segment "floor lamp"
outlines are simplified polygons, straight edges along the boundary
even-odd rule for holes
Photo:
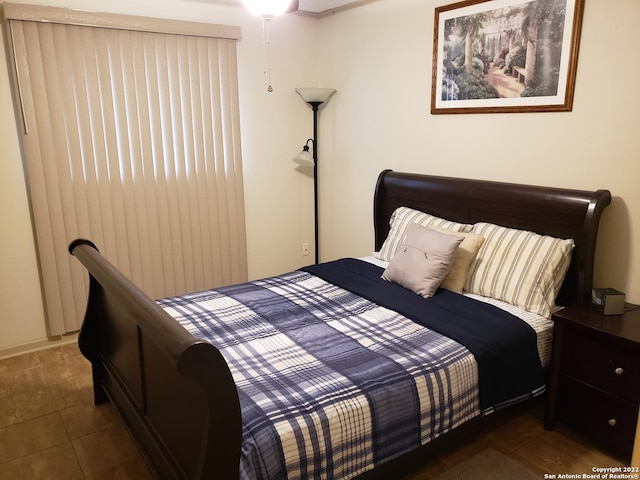
[[[314,194],[314,234],[315,256],[315,263],[317,264],[319,259],[318,196],[318,175],[317,171],[318,163],[317,123],[318,115],[318,111],[321,104],[327,103],[336,90],[329,88],[295,88],[296,92],[301,96],[306,103],[310,105],[313,111],[313,138],[308,139],[302,150],[293,160],[300,165],[313,166]],[[312,156],[309,151],[309,143],[311,143],[313,148]]]

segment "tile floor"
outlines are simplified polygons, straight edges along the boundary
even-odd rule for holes
[[[144,480],[152,478],[132,440],[112,406],[106,403],[97,407],[93,405],[90,365],[73,344],[0,360],[0,480],[34,479],[43,480],[107,479],[118,480]]]
[[[151,480],[152,478],[131,438],[111,404],[93,406],[90,365],[81,355],[76,345],[72,344],[12,358],[0,360],[0,480],[70,480],[81,479],[104,480]],[[435,457],[426,459],[413,472],[398,477],[407,480],[428,480],[485,448],[492,447],[525,465],[543,478],[545,473],[589,473],[592,466],[622,466],[620,461],[606,455],[562,427],[550,432],[544,430],[542,426],[543,409],[537,407],[531,411],[514,415],[512,419]]]
[[[429,480],[488,448],[493,448],[524,466],[540,478],[560,478],[560,474],[576,476],[567,478],[588,478],[582,475],[592,474],[592,467],[620,467],[626,465],[621,460],[613,457],[597,448],[570,429],[560,423],[552,432],[543,429],[544,401],[528,409],[506,417],[497,425],[450,448],[435,456],[427,459],[405,476],[401,480]],[[490,472],[484,472],[483,479],[491,478]]]

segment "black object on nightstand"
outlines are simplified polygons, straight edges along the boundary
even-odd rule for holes
[[[554,328],[552,359],[545,419],[545,428],[551,431],[559,420],[584,434],[596,444],[627,461],[631,460],[640,403],[640,309],[638,305],[626,304],[623,315],[601,315],[589,303],[572,305],[553,314]]]

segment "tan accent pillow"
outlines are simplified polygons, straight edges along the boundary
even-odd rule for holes
[[[391,216],[390,221],[390,230],[388,235],[379,252],[373,254],[378,258],[382,260],[389,261],[393,259],[406,235],[408,226],[414,223],[424,226],[435,226],[455,232],[471,232],[473,225],[454,222],[441,218],[413,209],[406,207],[398,207]]]
[[[561,239],[537,234],[532,232],[508,228],[488,223],[477,223],[474,227],[474,232],[486,238],[471,267],[465,288],[467,292],[501,300],[528,311],[533,312],[548,318],[555,306],[555,300],[569,266],[574,243],[572,239]]]
[[[458,249],[453,263],[447,275],[439,287],[461,294],[465,285],[470,268],[485,240],[482,236],[472,233],[455,233],[442,228],[431,225],[429,227],[441,233],[458,236],[462,236],[463,240]]]
[[[426,298],[433,296],[447,274],[454,260],[459,245],[463,241],[463,237],[441,233],[429,228],[413,223],[408,226],[406,235],[397,253],[382,275],[382,279],[397,283]]]

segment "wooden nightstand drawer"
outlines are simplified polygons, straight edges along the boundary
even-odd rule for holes
[[[561,416],[566,423],[589,436],[599,443],[611,447],[627,456],[631,456],[638,414],[638,403],[631,402],[568,377],[564,377],[560,380],[558,409]]]
[[[568,330],[565,335],[562,367],[561,372],[598,388],[632,401],[640,402],[640,357],[637,352],[630,351],[619,344],[610,343],[603,339],[586,335],[574,330]]]
[[[640,308],[628,304],[623,315],[602,315],[595,311],[590,304],[583,303],[572,305],[553,314],[552,318],[555,323],[552,359],[544,428],[553,429],[557,420],[564,421],[616,454],[627,462],[631,460],[640,403]]]

